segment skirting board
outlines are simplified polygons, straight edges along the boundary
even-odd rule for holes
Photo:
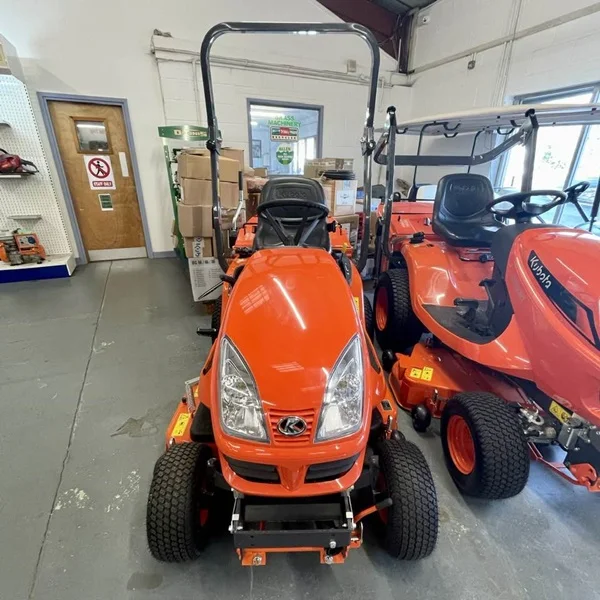
[[[0,283],[7,283],[36,280],[70,277],[73,273],[76,267],[76,261],[72,254],[67,255],[50,255],[42,264],[28,264],[12,266],[6,263],[0,262]]]

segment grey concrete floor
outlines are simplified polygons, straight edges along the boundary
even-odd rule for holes
[[[393,598],[502,599],[600,598],[600,498],[571,486],[537,464],[532,465],[530,484],[519,497],[490,504],[460,497],[445,470],[439,439],[434,433],[419,438],[403,415],[404,432],[422,448],[433,470],[439,495],[441,526],[438,547],[430,559],[415,563],[396,562],[385,554],[367,529],[363,548],[350,554],[345,566],[322,567],[314,555],[283,555],[271,557],[266,567],[241,568],[227,536],[213,542],[198,562],[182,565],[163,565],[151,559],[145,541],[145,502],[154,463],[163,449],[164,431],[186,380],[197,375],[210,343],[194,334],[197,325],[209,323],[193,304],[183,270],[175,260],[140,260],[88,265],[68,280],[3,285],[0,291],[0,600],[226,599],[389,599]]]

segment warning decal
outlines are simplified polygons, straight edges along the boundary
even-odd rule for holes
[[[84,162],[91,189],[95,190],[100,189],[116,189],[110,156],[84,155]]]

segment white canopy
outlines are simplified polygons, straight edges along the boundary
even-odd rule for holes
[[[432,124],[424,130],[424,135],[433,136],[455,133],[474,133],[479,131],[492,130],[499,128],[508,129],[521,126],[525,122],[527,110],[534,109],[540,126],[575,125],[583,125],[600,124],[600,104],[539,104],[537,105],[512,105],[436,115],[398,123],[398,132],[407,134],[419,135],[424,125]]]

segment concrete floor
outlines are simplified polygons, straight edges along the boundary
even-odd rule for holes
[[[208,317],[199,316],[180,265],[175,260],[138,260],[88,265],[68,280],[3,285],[0,290],[0,600],[85,600],[226,598],[247,599],[348,599],[433,598],[464,600],[600,598],[600,498],[571,486],[538,465],[533,465],[529,486],[519,497],[493,504],[465,499],[458,494],[444,468],[440,443],[436,435],[417,436],[403,415],[406,435],[417,442],[432,466],[439,494],[441,525],[439,544],[432,558],[416,563],[396,562],[385,554],[367,530],[364,548],[352,553],[344,566],[322,567],[314,555],[283,555],[270,558],[267,567],[241,568],[227,536],[212,543],[201,560],[187,565],[166,565],[155,562],[147,551],[144,526],[146,497],[154,462],[162,451],[164,431],[186,379],[196,376],[209,348],[209,341],[194,334],[199,323],[208,326]]]

